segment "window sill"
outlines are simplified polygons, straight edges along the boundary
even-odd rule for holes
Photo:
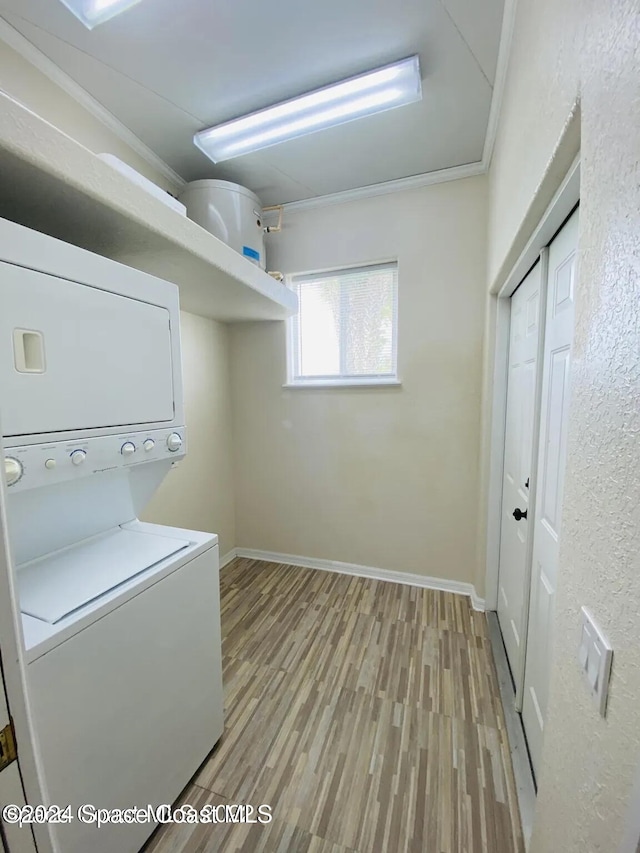
[[[283,384],[283,389],[290,390],[326,389],[335,388],[364,388],[368,389],[392,387],[402,387],[402,382],[398,379],[366,379],[362,380],[352,379],[342,379],[330,380],[326,379],[314,381],[310,381],[292,382]]]

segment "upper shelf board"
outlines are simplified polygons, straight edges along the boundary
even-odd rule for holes
[[[256,320],[281,320],[297,311],[297,298],[294,292],[267,274],[203,228],[175,211],[129,180],[86,148],[6,94],[0,92],[0,216],[175,283],[179,286],[181,309],[225,322]]]

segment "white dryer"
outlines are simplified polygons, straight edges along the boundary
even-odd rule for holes
[[[28,802],[71,806],[71,822],[35,827],[39,849],[68,853],[136,853],[154,828],[154,822],[97,826],[78,817],[82,804],[109,810],[172,804],[223,733],[223,720],[217,536],[143,523],[137,517],[171,468],[187,451],[182,392],[178,294],[176,286],[0,219],[0,385],[9,528],[25,679],[38,784],[27,783]]]

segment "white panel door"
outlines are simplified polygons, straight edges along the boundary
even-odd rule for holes
[[[537,262],[511,298],[511,314],[502,506],[498,600],[498,617],[513,678],[519,693],[523,672],[528,603],[530,552],[529,544],[530,524],[529,520],[534,450],[534,432],[536,409],[537,367],[542,328],[541,319],[543,296],[541,262]]]
[[[165,308],[1,262],[0,278],[3,306],[0,312],[0,385],[3,395],[3,423],[5,436],[13,436],[168,421],[174,418],[173,376],[169,311]]]
[[[547,706],[553,639],[554,615],[567,441],[569,394],[569,375],[574,323],[574,305],[577,274],[578,211],[568,221],[550,246],[539,449],[537,471],[538,482],[533,532],[533,558],[531,574],[531,591],[522,716],[533,768],[536,774],[539,768]]]

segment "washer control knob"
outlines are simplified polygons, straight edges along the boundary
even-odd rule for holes
[[[78,449],[71,453],[71,460],[74,465],[78,466],[84,463],[86,456],[86,451]]]
[[[47,470],[54,470],[56,467],[56,460],[52,458],[50,458],[45,461],[44,465]]]
[[[181,447],[183,443],[182,437],[177,433],[171,433],[167,439],[167,446],[170,452],[174,452],[178,451]]]
[[[155,445],[155,441],[152,439],[148,439],[143,442],[144,451],[149,452],[153,449]]]
[[[5,473],[7,485],[10,486],[19,481],[23,473],[23,464],[18,460],[8,456],[5,460]]]
[[[121,450],[121,454],[126,457],[132,456],[136,451],[136,447],[133,442],[127,441],[122,445]]]

